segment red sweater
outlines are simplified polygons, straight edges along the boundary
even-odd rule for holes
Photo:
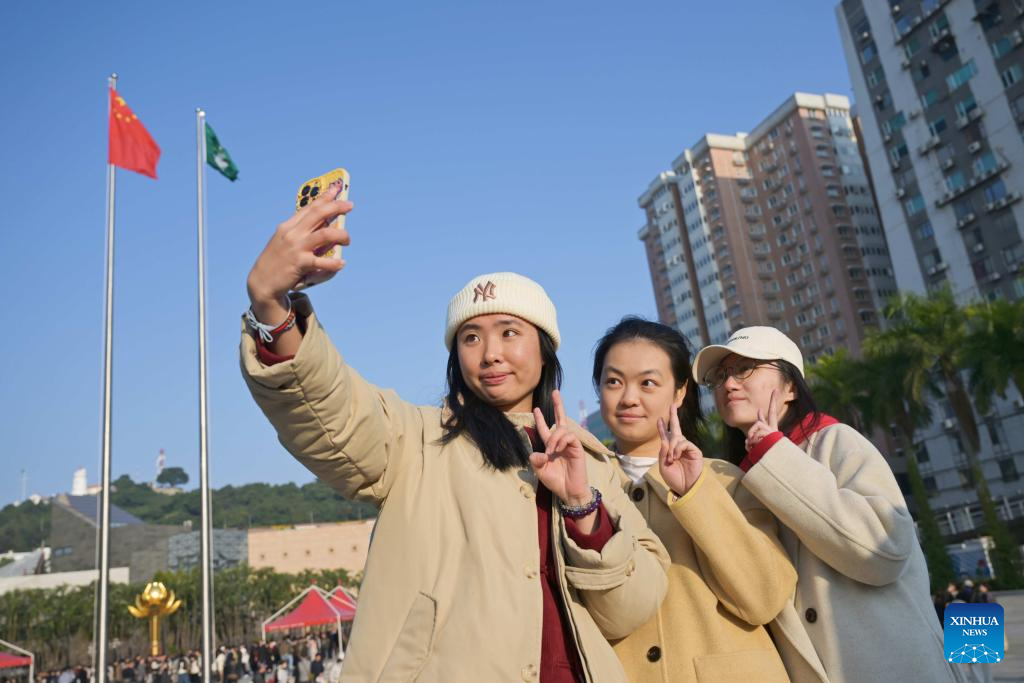
[[[584,678],[582,665],[562,599],[553,543],[559,540],[551,538],[552,493],[542,484],[538,483],[536,498],[537,521],[543,613],[540,673],[539,677],[540,683],[577,683]],[[574,520],[565,518],[566,532],[579,547],[600,552],[614,533],[612,522],[602,503],[597,512],[598,518],[592,533],[588,535],[581,532]],[[280,356],[269,351],[257,336],[257,356],[264,365],[272,365],[292,359],[294,356]],[[543,450],[543,445],[534,429],[526,428],[527,432],[536,450]]]
[[[801,443],[812,434],[824,428],[839,423],[836,419],[824,413],[819,413],[817,422],[813,413],[806,416],[802,422],[794,427],[789,434],[785,436],[780,430],[765,436],[750,449],[738,466],[745,472],[750,470],[770,449],[773,445],[786,436],[795,444]]]

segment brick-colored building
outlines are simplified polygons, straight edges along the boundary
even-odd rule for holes
[[[314,570],[343,568],[352,573],[361,572],[364,568],[375,520],[361,520],[348,522],[293,525],[250,529],[248,533],[248,563],[253,568],[270,568],[278,572],[295,574],[307,569]]]
[[[724,342],[732,330],[751,324],[770,324],[783,330],[801,346],[809,362],[842,346],[857,354],[865,327],[878,324],[877,310],[896,289],[887,247],[855,135],[848,99],[840,95],[795,93],[748,134],[725,135],[707,134],[675,159],[672,170],[660,174],[638,200],[647,220],[639,235],[646,248],[660,320],[681,330],[695,346]]]

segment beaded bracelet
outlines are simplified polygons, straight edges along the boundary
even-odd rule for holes
[[[264,343],[272,343],[275,337],[292,328],[296,323],[296,314],[289,301],[289,311],[284,321],[276,326],[268,325],[258,321],[251,306],[245,314],[247,323],[252,330],[257,332]]]
[[[597,510],[601,504],[602,496],[599,490],[591,486],[592,499],[588,504],[580,506],[574,506],[568,505],[561,501],[558,503],[563,516],[573,519],[579,519],[587,516]]]

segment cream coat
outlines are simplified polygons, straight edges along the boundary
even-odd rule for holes
[[[815,660],[819,659],[832,683],[875,683],[917,681],[936,683],[962,680],[943,658],[943,635],[930,599],[927,569],[911,515],[888,463],[869,441],[847,425],[835,424],[814,433],[799,446],[783,437],[746,474],[741,483],[779,519],[781,540],[798,571],[796,596],[770,627],[793,681],[826,681]]]
[[[534,478],[531,471],[496,472],[486,466],[478,449],[464,436],[442,447],[442,412],[439,408],[415,406],[365,381],[344,361],[313,314],[307,297],[295,296],[294,306],[307,320],[306,332],[295,359],[265,368],[257,359],[253,339],[242,331],[241,369],[253,397],[277,431],[281,443],[312,472],[347,498],[369,501],[380,507],[360,594],[360,602],[343,671],[343,681],[400,681],[461,682],[537,680],[541,653],[542,601]],[[579,548],[567,535],[560,514],[551,515],[562,598],[588,681],[626,681],[624,673],[606,638],[621,638],[648,621],[665,595],[668,554],[619,487],[618,475],[601,443],[577,427],[591,458],[587,463],[591,484],[600,489],[617,531],[600,553]]]
[[[686,495],[676,500],[654,465],[637,485],[626,478],[624,488],[667,548],[672,561],[667,597],[653,620],[614,646],[631,680],[640,683],[730,683],[734,682],[783,683],[789,681],[784,665],[764,625],[773,620],[792,599],[797,575],[778,539],[776,520],[763,504],[739,485],[743,475],[738,467],[722,460],[705,459],[702,473]]]

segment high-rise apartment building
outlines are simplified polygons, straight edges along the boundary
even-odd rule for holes
[[[795,93],[749,133],[731,136],[707,134],[674,160],[671,171],[661,173],[638,200],[648,219],[638,235],[645,244],[660,320],[681,330],[694,345],[723,342],[733,329],[752,324],[771,324],[785,331],[801,346],[809,362],[842,346],[857,353],[865,328],[878,324],[878,307],[896,291],[892,267],[856,138],[847,97]]]
[[[1024,35],[1021,22],[1024,0],[891,0],[884,2],[845,0],[836,8],[840,31],[863,127],[864,144],[874,182],[900,289],[919,293],[948,283],[962,300],[999,296],[1014,298],[1024,295],[1024,246],[1021,242],[1024,202],[1019,202],[1024,183]]]
[[[1024,28],[1024,0],[842,0],[835,10],[862,126],[862,139],[900,290],[921,293],[948,285],[962,302],[985,298],[1024,296],[1024,247],[1022,243],[1024,171]],[[959,427],[947,400],[935,401],[935,423],[918,432],[913,451],[933,505],[946,533],[969,534],[980,526],[980,512],[972,486]],[[980,427],[982,472],[1005,518],[1024,517],[1024,489],[1019,472],[1024,468],[1024,401],[1013,391],[1007,401],[998,400],[991,413],[976,416]]]

